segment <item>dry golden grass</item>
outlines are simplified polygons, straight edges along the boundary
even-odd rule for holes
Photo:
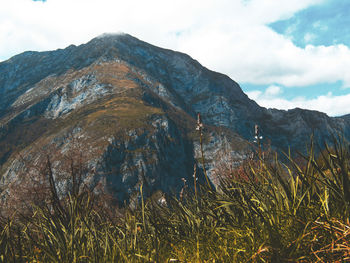
[[[290,159],[284,163],[277,160],[265,161],[258,159],[248,163],[242,169],[226,171],[226,179],[217,191],[203,185],[195,195],[189,188],[183,193],[181,200],[170,196],[166,196],[166,203],[159,203],[158,198],[165,198],[161,193],[155,193],[153,197],[145,199],[143,194],[146,186],[141,185],[139,193],[140,201],[135,208],[118,209],[109,202],[107,207],[94,195],[87,191],[74,192],[63,198],[58,202],[53,190],[47,195],[49,202],[33,206],[32,214],[23,217],[17,215],[16,220],[9,218],[0,220],[0,260],[7,262],[23,261],[34,262],[275,262],[348,262],[350,255],[350,227],[349,220],[350,202],[346,194],[348,189],[342,178],[346,173],[349,177],[350,155],[347,143],[336,144],[334,153],[330,151],[324,154],[325,165],[319,166],[311,148],[302,166]],[[323,174],[328,170],[333,171],[331,176]]]

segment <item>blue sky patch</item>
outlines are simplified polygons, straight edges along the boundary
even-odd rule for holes
[[[281,93],[277,96],[289,100],[291,100],[297,97],[303,97],[307,99],[314,99],[321,95],[325,95],[331,92],[333,96],[338,96],[345,95],[349,93],[349,89],[342,89],[343,84],[342,81],[338,81],[334,83],[322,83],[314,85],[310,85],[303,87],[286,87],[282,85],[278,84],[264,85],[258,85],[246,83],[240,83],[241,88],[245,92],[258,91],[265,92],[269,86],[273,85],[277,86],[281,88]]]
[[[290,38],[293,42],[296,45],[303,48],[308,44],[317,45],[323,45],[328,46],[338,44],[342,44],[350,46],[350,0],[329,0],[321,4],[312,6],[297,13],[289,19],[275,22],[269,25],[273,30]]]

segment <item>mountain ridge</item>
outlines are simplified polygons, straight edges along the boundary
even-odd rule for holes
[[[16,158],[16,154],[40,157],[34,146],[41,148],[55,146],[56,152],[65,152],[70,146],[68,135],[81,138],[83,150],[87,155],[88,166],[97,168],[95,174],[86,174],[86,179],[90,184],[103,183],[106,189],[117,194],[119,200],[126,200],[133,195],[143,180],[148,181],[150,193],[158,189],[168,193],[172,188],[179,192],[182,176],[190,183],[194,164],[198,167],[198,174],[204,172],[199,157],[199,141],[195,129],[197,112],[201,114],[206,129],[204,147],[210,179],[215,185],[214,168],[220,161],[221,152],[227,152],[234,163],[246,159],[251,149],[250,142],[254,138],[253,129],[255,124],[259,125],[266,140],[270,140],[273,148],[285,150],[289,147],[302,151],[312,132],[317,143],[331,138],[332,134],[342,132],[346,138],[350,139],[350,120],[347,116],[334,118],[320,112],[298,109],[286,111],[261,107],[244,93],[236,82],[225,75],[209,70],[186,54],[157,47],[126,34],[100,36],[84,44],[46,52],[25,52],[0,63],[0,121],[2,125],[0,132],[0,159],[3,166],[3,185],[10,184],[24,166]]]

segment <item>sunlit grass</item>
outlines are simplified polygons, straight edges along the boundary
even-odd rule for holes
[[[140,187],[140,201],[135,209],[128,208],[118,209],[113,206],[103,206],[98,198],[88,191],[73,192],[58,202],[53,192],[51,200],[43,205],[32,206],[31,212],[22,215],[18,212],[6,218],[2,218],[0,226],[0,262],[96,262],[345,262],[350,260],[350,225],[349,220],[350,202],[349,191],[350,159],[349,146],[347,142],[335,139],[334,145],[326,147],[320,158],[316,158],[312,144],[307,155],[303,157],[303,162],[296,163],[290,156],[286,156],[287,161],[281,163],[275,155],[263,160],[258,159],[245,162],[241,168],[223,173],[221,185],[216,191],[206,185],[198,187],[196,194],[189,188],[183,194],[181,200],[175,197],[166,197],[166,202],[160,203],[157,198],[145,198],[143,194],[145,186]]]

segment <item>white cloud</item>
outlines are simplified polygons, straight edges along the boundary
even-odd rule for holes
[[[258,90],[254,90],[254,91],[245,92],[248,97],[253,100],[256,101],[259,99],[262,94],[262,92]]]
[[[265,92],[265,95],[270,96],[275,96],[281,93],[282,93],[282,91],[280,87],[275,85],[272,85],[268,87]]]
[[[316,38],[316,35],[311,33],[307,33],[304,35],[304,39],[305,43],[308,43],[312,41]]]
[[[277,83],[289,87],[299,87],[321,83],[333,83],[337,81],[343,81],[345,87],[350,87],[350,75],[348,70],[350,67],[350,50],[346,45],[322,46],[317,46],[307,45],[304,49],[296,46],[288,39],[278,34],[267,27],[262,25],[252,25],[241,30],[237,30],[226,34],[217,30],[197,32],[189,37],[185,43],[183,41],[184,49],[195,57],[201,62],[206,65],[211,65],[217,70],[226,73],[239,82],[268,85],[272,83]],[[201,45],[197,43],[210,43],[207,45]],[[217,54],[225,53],[221,56]]]
[[[267,87],[265,91],[263,92],[259,90],[254,90],[246,92],[245,92],[248,96],[251,99],[257,101],[265,100],[267,101],[270,99],[276,99],[276,97],[282,93],[283,93],[283,91],[281,87],[274,85],[270,85],[272,86]]]
[[[27,0],[12,0],[3,2],[0,11],[0,58],[7,58],[18,53],[29,49],[40,50],[52,49],[85,42],[96,36],[106,32],[124,31],[155,44],[174,49],[190,50],[194,41],[196,46],[205,46],[204,51],[208,50],[212,51],[211,44],[227,36],[230,43],[221,43],[226,48],[215,54],[223,60],[225,55],[235,52],[230,47],[233,42],[240,43],[241,39],[235,39],[236,36],[251,35],[250,29],[256,28],[272,21],[291,16],[295,12],[321,0],[297,0],[293,1],[283,0],[253,0],[248,2],[237,0],[194,0],[190,1],[182,0],[175,1],[165,0],[131,0],[127,1],[115,0],[48,0],[44,3]],[[215,69],[217,65],[209,60],[207,66]],[[206,62],[204,54],[197,52],[200,57],[196,57]],[[251,39],[242,38],[241,46]],[[184,32],[180,37],[176,37],[177,32]],[[240,60],[243,60],[243,53]],[[219,47],[220,43],[215,44]]]
[[[291,100],[288,100],[280,96],[282,92],[280,88],[276,86],[271,86],[263,92],[257,90],[248,92],[246,92],[249,98],[254,100],[261,106],[268,108],[284,109],[285,110],[292,109],[297,107],[305,109],[316,110],[321,112],[325,112],[331,116],[341,116],[350,113],[350,93],[345,95],[335,96],[330,91],[325,95],[318,96],[313,99],[307,99],[303,97],[297,97]],[[278,92],[271,92],[271,87]]]

